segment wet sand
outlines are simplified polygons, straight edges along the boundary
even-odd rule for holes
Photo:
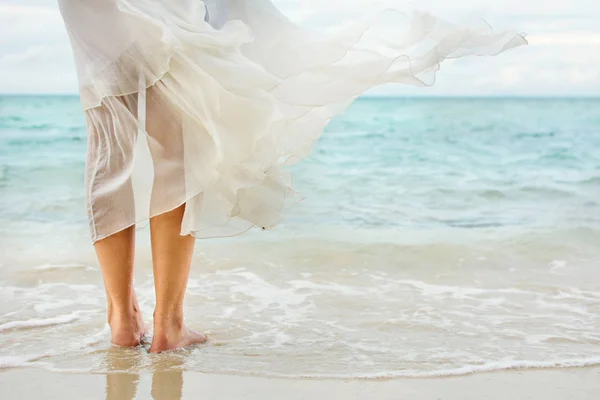
[[[526,399],[563,400],[573,399],[578,400],[596,399],[600,390],[600,368],[573,368],[575,369],[506,371],[457,377],[422,379],[402,379],[375,381],[357,380],[312,380],[284,379],[208,374],[181,371],[159,372],[152,374],[75,374],[57,373],[34,369],[11,369],[0,372],[0,399],[40,399],[80,400],[87,399],[123,400],[140,399],[169,400],[186,399],[262,399],[342,399],[346,400],[361,399],[393,400],[402,399],[424,399],[463,400],[467,399],[512,400]]]

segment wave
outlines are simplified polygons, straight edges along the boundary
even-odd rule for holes
[[[37,136],[28,138],[16,138],[7,140],[7,145],[12,146],[44,146],[49,145],[76,142],[84,142],[86,139],[82,136],[72,136],[60,136],[48,138],[42,137]]]
[[[542,361],[530,360],[515,360],[503,362],[490,362],[479,365],[466,365],[454,368],[425,371],[406,370],[402,371],[385,371],[369,373],[309,374],[290,374],[265,372],[257,373],[246,370],[229,370],[223,371],[207,369],[196,370],[192,368],[186,371],[216,374],[291,379],[309,379],[356,380],[380,380],[405,379],[419,379],[453,377],[465,376],[474,374],[507,371],[515,371],[549,369],[568,369],[600,366],[600,356],[585,358]],[[82,368],[76,369],[72,368],[64,369],[48,363],[34,363],[34,361],[49,356],[45,354],[36,356],[8,357],[0,357],[0,368],[35,367],[52,372],[77,374],[86,373],[102,373],[102,371],[97,371],[90,368]]]
[[[358,374],[275,374],[268,373],[259,375],[257,374],[243,374],[246,375],[254,375],[281,378],[312,379],[333,379],[378,380],[405,378],[435,378],[463,376],[478,373],[493,372],[515,370],[550,369],[580,368],[596,366],[600,366],[600,356],[596,357],[545,361],[525,360],[518,360],[502,362],[491,362],[478,365],[466,365],[456,368],[427,371],[415,371],[411,370],[401,371],[385,371],[372,373]],[[238,374],[238,371],[232,373]]]
[[[554,131],[541,131],[537,132],[522,132],[515,135],[514,137],[518,139],[523,138],[544,138],[553,137],[557,135],[558,134]]]
[[[41,271],[56,271],[61,270],[59,271],[70,270],[94,270],[94,268],[90,266],[79,264],[43,264],[33,268],[34,270]]]
[[[45,131],[50,130],[56,128],[56,125],[49,123],[36,123],[28,124],[24,123],[16,125],[10,122],[22,122],[27,121],[20,117],[10,117],[0,121],[0,129],[15,129],[26,131]],[[8,120],[8,123],[4,122]]]
[[[67,324],[75,321],[80,320],[80,312],[72,312],[74,313],[47,318],[34,318],[26,320],[20,321],[11,321],[0,325],[0,333],[6,331],[20,329],[29,329],[34,328],[51,326],[63,324]]]
[[[34,367],[39,366],[33,363],[38,360],[46,357],[51,354],[39,354],[37,355],[33,355],[11,356],[0,356],[0,369],[16,368],[27,367]]]

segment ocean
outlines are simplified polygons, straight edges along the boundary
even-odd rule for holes
[[[163,369],[287,377],[374,378],[448,376],[503,369],[570,367],[600,364],[600,99],[452,98],[362,98],[332,122],[308,159],[293,167],[295,187],[306,198],[290,210],[284,223],[269,232],[253,231],[237,238],[198,240],[186,303],[187,324],[208,334],[209,344],[155,356],[141,350],[114,349],[109,343],[102,279],[91,243],[85,214],[83,173],[86,145],[84,120],[77,96],[0,96],[0,369],[28,367],[67,372],[142,372]],[[142,309],[150,323],[154,302],[148,227],[139,225],[135,281]]]

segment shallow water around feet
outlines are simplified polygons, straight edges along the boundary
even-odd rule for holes
[[[188,324],[209,334],[209,344],[161,355],[149,355],[146,348],[127,350],[110,347],[102,280],[88,236],[83,197],[84,128],[77,97],[0,97],[0,368],[36,367],[67,372],[141,372],[177,370],[278,376],[375,378],[382,377],[451,375],[506,368],[576,366],[600,364],[600,168],[600,100],[446,99],[362,99],[332,123],[310,158],[294,168],[296,188],[307,198],[289,212],[284,224],[269,232],[253,232],[237,238],[198,241],[186,304]],[[148,323],[155,303],[147,227],[139,227],[135,285]]]

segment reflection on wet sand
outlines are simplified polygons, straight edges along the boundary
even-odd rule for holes
[[[178,369],[169,371],[154,371],[152,379],[152,388],[151,395],[154,400],[178,400],[182,398],[183,384],[183,371],[179,367]]]
[[[106,400],[131,400],[135,399],[137,392],[137,388],[140,378],[138,374],[120,373],[112,373],[106,375]]]
[[[138,385],[140,379],[140,375],[131,371],[137,371],[141,361],[141,355],[137,349],[125,349],[116,347],[112,347],[107,351],[105,360],[107,369],[111,372],[106,375],[106,400],[132,400],[136,397]]]
[[[184,359],[181,354],[174,354],[149,355],[142,349],[126,349],[114,347],[108,350],[106,354],[106,369],[113,372],[106,374],[106,400],[134,400],[138,394],[138,387],[141,381],[139,372],[143,364],[149,364],[153,372],[152,376],[151,395],[154,400],[178,400],[182,398],[183,384],[183,369]],[[148,392],[142,387],[141,392]],[[145,397],[140,394],[140,398]]]

